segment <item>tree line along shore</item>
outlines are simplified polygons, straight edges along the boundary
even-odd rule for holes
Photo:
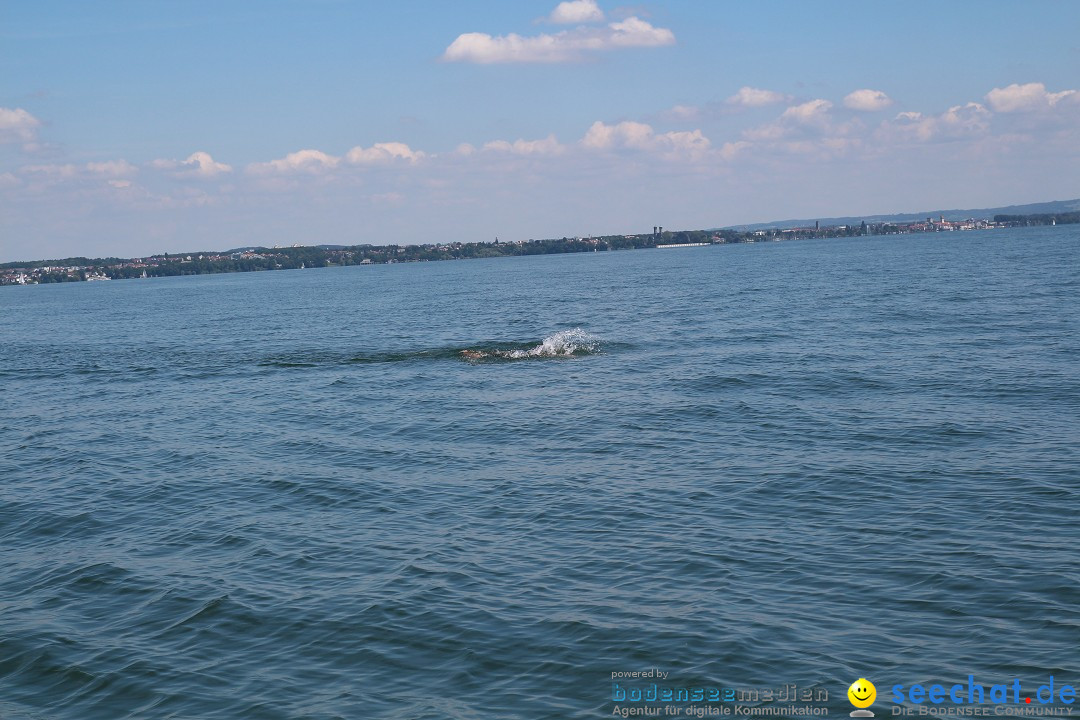
[[[1080,223],[1080,212],[1049,215],[996,215],[993,220],[946,221],[944,217],[911,223],[868,223],[822,227],[775,228],[747,231],[732,229],[669,231],[657,228],[651,233],[537,240],[439,243],[416,245],[332,245],[277,247],[248,247],[226,251],[209,251],[174,254],[166,253],[138,258],[76,258],[0,263],[0,285],[16,285],[155,277],[413,262],[654,248],[681,245],[747,243],[778,240],[901,234]]]

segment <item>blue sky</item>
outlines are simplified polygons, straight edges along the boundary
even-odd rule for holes
[[[713,226],[787,218],[984,206],[1080,197],[1080,2],[1031,2],[651,2],[629,5],[596,1],[372,2],[262,0],[258,2],[5,2],[0,10],[0,260],[229,248],[244,245],[511,239]]]

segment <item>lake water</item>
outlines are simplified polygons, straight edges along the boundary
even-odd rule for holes
[[[827,689],[830,715],[847,717],[846,686],[861,676],[878,684],[878,717],[887,716],[891,685],[1022,681],[1025,696],[1047,681],[1080,685],[1080,228],[1058,227],[0,288],[0,553],[0,719],[263,718],[547,719],[612,717],[614,672],[660,668],[673,686]]]

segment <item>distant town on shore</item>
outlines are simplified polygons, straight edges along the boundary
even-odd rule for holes
[[[436,243],[417,245],[332,245],[275,247],[247,247],[224,251],[201,251],[123,259],[74,257],[63,259],[0,263],[0,285],[17,285],[104,280],[378,264],[654,248],[673,248],[735,243],[976,230],[1009,227],[1080,223],[1080,211],[1053,213],[1019,214],[995,214],[992,219],[947,220],[944,215],[908,222],[862,222],[845,224],[784,227],[779,223],[774,227],[753,229],[725,228],[707,230],[669,231],[657,226],[645,233],[535,240]]]

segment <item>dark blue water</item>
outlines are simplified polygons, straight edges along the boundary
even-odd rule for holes
[[[1022,681],[1026,695],[1048,680],[1080,685],[1080,298],[1080,231],[1062,227],[141,280],[0,289],[0,543],[0,718],[130,718],[600,718],[613,714],[611,672],[660,667],[675,685],[825,688],[831,715],[847,716],[847,684],[863,675],[878,684],[878,717],[888,714],[887,688],[897,683]]]

